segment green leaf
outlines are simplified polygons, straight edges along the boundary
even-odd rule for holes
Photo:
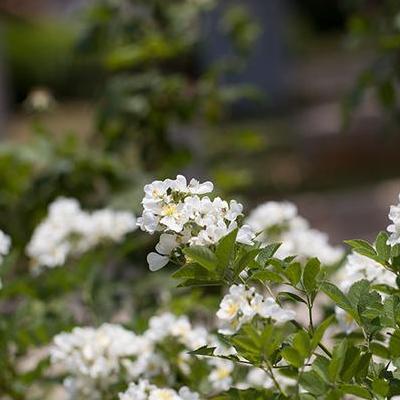
[[[299,296],[291,292],[287,292],[283,291],[285,292],[279,292],[277,296],[279,298],[283,298],[292,300],[297,302],[301,302],[305,304],[307,304],[307,302]]]
[[[214,354],[215,347],[209,347],[206,345],[205,345],[193,351],[188,352],[188,354],[194,355],[207,356],[213,356]]]
[[[300,332],[296,333],[293,339],[293,347],[303,358],[304,359],[308,357],[310,353],[311,349],[310,337],[309,336],[305,331],[298,331]]]
[[[281,245],[281,243],[271,243],[261,250],[257,258],[257,263],[258,261],[261,265],[265,265],[266,262],[271,258],[272,258]]]
[[[299,368],[303,365],[304,361],[304,357],[301,356],[297,350],[291,347],[286,347],[282,350],[281,354],[284,359],[289,363],[294,366],[294,367]]]
[[[365,379],[368,373],[370,361],[371,361],[372,355],[372,354],[368,352],[363,354],[362,354],[356,370],[356,378],[360,380]]]
[[[321,396],[325,394],[326,394],[328,387],[327,385],[321,377],[314,371],[308,371],[304,372],[300,379],[300,383],[303,388],[307,391],[316,396]]]
[[[363,248],[355,248],[354,251],[375,261],[385,266],[385,260],[381,257],[374,251],[375,252],[372,252]]]
[[[285,274],[288,279],[289,279],[290,283],[294,286],[298,284],[301,278],[301,264],[298,262],[294,262],[289,265],[285,270]]]
[[[256,272],[252,275],[252,279],[258,280],[263,283],[269,281],[269,282],[280,283],[284,282],[284,280],[280,275],[275,272],[265,269],[266,270],[261,270]]]
[[[316,258],[311,258],[307,263],[304,269],[302,280],[303,280],[303,284],[305,289],[308,293],[311,293],[316,289],[317,285],[317,277],[320,271],[320,263],[318,259]]]
[[[389,348],[390,352],[394,359],[400,357],[400,330],[398,329],[396,329],[393,333],[390,339],[389,344]]]
[[[350,382],[352,378],[356,375],[361,357],[361,355],[360,351],[357,347],[353,346],[350,346],[347,351],[345,360],[341,373],[341,377],[344,382]]]
[[[390,258],[391,254],[391,246],[387,244],[388,237],[388,233],[381,231],[378,235],[376,239],[375,245],[378,255],[387,261]]]
[[[353,307],[348,299],[339,288],[338,288],[333,284],[329,282],[323,282],[321,286],[322,291],[335,302],[335,304],[341,308],[346,311],[357,321],[359,321],[358,313]]]
[[[346,339],[344,339],[337,345],[335,347],[332,354],[332,358],[329,365],[328,370],[329,376],[332,382],[336,382],[343,367],[345,359],[346,353],[348,347],[348,343]]]
[[[369,391],[366,389],[361,387],[361,386],[353,384],[344,384],[339,386],[339,389],[343,391],[344,393],[349,394],[365,399],[371,399],[373,398]]]
[[[395,258],[400,256],[400,244],[396,244],[396,245],[391,247],[391,257]]]
[[[389,349],[384,346],[378,342],[371,342],[369,347],[372,353],[384,359],[390,359],[390,353]]]
[[[192,260],[196,262],[211,272],[216,270],[217,266],[218,260],[215,254],[208,248],[204,246],[192,246],[184,249],[184,254]]]
[[[206,278],[208,275],[208,270],[199,264],[195,263],[190,263],[192,264],[187,264],[182,267],[173,273],[172,277],[176,279],[185,279],[192,278],[192,279],[196,278],[200,279],[201,278]]]
[[[388,394],[389,388],[389,383],[387,382],[383,379],[376,379],[372,382],[372,386],[373,392],[381,396],[385,396]]]
[[[225,269],[229,264],[233,256],[238,229],[235,229],[219,241],[216,247],[215,254],[218,260],[219,268]]]
[[[311,341],[311,351],[314,351],[322,339],[325,332],[334,319],[334,315],[331,315],[326,319],[315,329],[314,334]]]
[[[343,241],[354,249],[360,249],[362,248],[370,252],[375,253],[375,249],[366,241],[361,239],[356,239],[352,240],[349,240]]]
[[[235,262],[234,267],[233,266],[235,276],[238,276],[255,258],[259,253],[261,249],[252,249],[254,250],[247,251]]]

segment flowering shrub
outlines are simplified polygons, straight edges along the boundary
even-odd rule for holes
[[[342,248],[330,245],[327,236],[315,230],[298,214],[295,206],[288,203],[265,203],[245,218],[242,205],[233,200],[229,202],[212,196],[213,184],[179,177],[146,184],[142,215],[136,223],[147,233],[161,235],[155,251],[148,256],[150,269],[154,271],[169,264],[176,266],[172,276],[179,282],[182,297],[165,301],[161,310],[148,318],[125,319],[124,323],[115,322],[79,327],[73,325],[55,335],[34,371],[24,375],[14,366],[10,370],[19,381],[39,386],[42,399],[49,380],[63,383],[64,391],[70,399],[170,400],[231,399],[325,399],[360,398],[369,399],[400,398],[400,297],[399,293],[400,255],[400,205],[392,206],[389,216],[391,223],[385,232],[380,232],[372,245],[364,240],[348,240],[351,251],[346,257]],[[96,212],[86,214],[74,200],[61,199],[51,206],[48,219],[39,226],[37,232],[54,230],[54,237],[70,243],[71,233],[80,235],[78,242],[93,245],[104,239],[118,240],[133,229],[134,216],[107,211],[105,221],[97,222]],[[10,382],[6,369],[0,371],[0,389],[11,398],[25,398]],[[200,286],[204,302],[210,297],[214,299],[201,313],[190,301],[190,293]],[[54,241],[43,239],[42,248],[54,249]],[[7,351],[4,362],[10,361],[11,344],[2,342]],[[9,239],[4,239],[0,251],[9,247]],[[81,251],[71,251],[76,258]]]

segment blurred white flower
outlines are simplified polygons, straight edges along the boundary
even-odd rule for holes
[[[369,258],[355,252],[351,252],[347,257],[344,265],[338,276],[339,287],[345,292],[356,282],[360,280],[365,279],[374,284],[385,284],[396,288],[396,275],[390,271],[386,269],[380,264]]]
[[[3,261],[3,258],[9,253],[11,245],[11,241],[10,237],[0,230],[0,265]]]
[[[400,243],[400,203],[395,206],[395,205],[390,206],[389,219],[393,222],[387,227],[387,231],[391,234],[388,240],[388,244],[392,246],[393,246]],[[399,201],[400,199],[400,194],[399,196]]]
[[[86,327],[82,328],[78,327],[74,328],[71,333],[62,333],[54,337],[53,344],[50,350],[51,361],[63,366],[67,372],[73,376],[81,376],[89,378],[93,380],[102,379],[113,380],[120,370],[121,366],[121,360],[130,356],[137,354],[141,350],[135,334],[118,325],[108,324],[103,324],[98,328]]]
[[[0,230],[0,267],[3,262],[4,257],[9,253],[11,245],[11,241],[10,237]],[[0,290],[2,287],[2,282],[0,278]]]
[[[156,386],[151,384],[146,380],[141,380],[137,383],[131,383],[128,388],[125,392],[119,394],[119,400],[198,400],[199,398],[198,394],[190,391],[187,387],[183,387],[177,393],[175,390],[168,388],[160,388]]]
[[[232,377],[232,373],[234,369],[234,363],[229,360],[217,358],[209,360],[209,364],[213,367],[208,378],[212,386],[215,391],[225,391],[230,389],[233,380]]]
[[[298,215],[297,208],[294,204],[287,202],[271,202],[273,201],[262,204],[253,210],[245,221],[257,235],[256,240],[260,242],[263,246],[273,242],[278,242],[282,243],[275,256],[279,258],[283,258],[295,255],[304,260],[311,257],[316,257],[320,260],[322,264],[330,265],[336,263],[342,259],[344,253],[342,247],[334,247],[329,244],[329,239],[326,234],[315,229],[311,229],[308,222],[302,217]]]
[[[49,211],[46,219],[39,224],[35,230],[26,250],[27,255],[32,258],[35,266],[44,267],[62,266],[70,255],[78,255],[83,253],[103,242],[110,241],[121,242],[126,234],[137,229],[135,216],[131,213],[122,211],[115,211],[107,208],[90,213],[82,210],[77,200],[68,198],[59,198],[49,205]]]
[[[225,295],[221,302],[216,315],[220,323],[219,333],[227,335],[231,335],[237,332],[243,324],[251,321],[254,316],[258,315],[263,318],[270,318],[274,320],[278,323],[283,323],[295,318],[296,314],[291,310],[286,310],[279,306],[272,297],[264,297],[258,293],[256,293],[254,288],[247,288],[243,285],[232,285],[229,290],[229,293]]]

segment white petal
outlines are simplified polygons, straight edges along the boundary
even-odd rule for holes
[[[160,255],[160,254],[154,252],[150,252],[147,257],[147,261],[149,265],[149,269],[154,272],[155,271],[157,271],[165,266],[169,261],[169,257]]]

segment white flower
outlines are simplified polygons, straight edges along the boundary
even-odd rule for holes
[[[329,244],[329,239],[326,234],[314,229],[310,228],[308,221],[298,215],[296,206],[291,203],[285,202],[268,202],[257,207],[245,221],[251,228],[255,232],[259,234],[255,239],[265,246],[273,242],[278,242],[282,243],[275,256],[282,259],[289,256],[298,256],[301,260],[305,260],[311,257],[318,257],[322,264],[330,265],[336,263],[342,259],[344,253],[342,247],[334,247]]]
[[[212,192],[214,185],[210,182],[200,183],[193,178],[188,184],[185,176],[179,175],[173,180],[157,181],[145,186],[145,195],[142,201],[143,209],[142,217],[138,218],[138,224],[141,229],[151,234],[161,232],[160,241],[156,247],[156,252],[150,253],[147,259],[151,270],[156,271],[167,264],[173,253],[178,256],[181,254],[180,249],[185,246],[208,246],[216,244],[219,240],[237,228],[240,228],[237,237],[237,242],[249,245],[253,245],[254,234],[250,226],[238,226],[238,219],[242,214],[243,206],[234,199],[229,203],[218,197],[212,200],[203,194]]]
[[[400,202],[399,204],[395,206],[393,205],[390,207],[389,218],[393,223],[391,224],[387,227],[387,231],[391,234],[388,240],[388,244],[392,246],[393,246],[400,243]],[[399,201],[400,199],[400,194],[399,196]]]
[[[128,388],[125,392],[119,394],[119,400],[198,400],[199,398],[198,394],[190,391],[187,387],[181,388],[178,394],[175,390],[168,388],[159,388],[156,386],[151,384],[146,380],[141,380],[137,383],[131,383]]]
[[[0,230],[0,267],[3,262],[4,257],[9,253],[11,245],[11,241],[10,237]],[[0,290],[2,287],[2,282],[0,278]]]
[[[220,323],[219,333],[227,335],[231,335],[237,332],[244,323],[250,322],[256,314],[263,318],[272,318],[278,323],[284,323],[295,318],[295,312],[291,310],[285,310],[278,305],[273,298],[269,297],[265,298],[258,293],[256,293],[254,288],[247,289],[244,285],[232,285],[228,293],[222,300],[216,315]]]
[[[199,394],[191,391],[190,390],[188,387],[182,387],[179,391],[178,393],[181,399],[184,400],[198,400],[200,399]]]
[[[246,379],[247,384],[248,382],[248,387],[253,388],[262,388],[269,389],[274,387],[274,383],[271,377],[263,370],[259,368],[251,368],[248,373]]]
[[[0,230],[0,264],[2,263],[3,257],[7,255],[9,253],[11,245],[11,241],[10,237]]]
[[[118,325],[108,324],[103,324],[97,329],[89,327],[83,328],[75,327],[71,333],[61,333],[54,338],[52,347],[50,353],[52,363],[60,363],[71,375],[80,376],[84,376],[91,379],[112,379],[119,371],[121,367],[121,360],[130,356],[137,354],[141,350],[138,346],[137,338],[135,334]]]
[[[82,210],[77,199],[60,198],[50,204],[47,218],[36,228],[30,241],[26,249],[27,255],[33,259],[35,266],[44,267],[53,267],[63,265],[70,255],[75,256],[83,253],[103,242],[107,241],[120,242],[126,234],[137,229],[135,216],[128,212],[118,212],[107,208],[90,213]]]
[[[255,234],[253,230],[250,226],[246,224],[241,227],[238,231],[237,238],[237,242],[244,244],[250,245],[254,244]]]
[[[234,367],[234,363],[229,360],[216,358],[214,359],[210,359],[209,362],[213,367],[208,378],[214,390],[219,391],[225,391],[230,389],[233,380],[232,378],[232,374]]]
[[[271,201],[263,204],[259,206],[252,211],[247,219],[247,223],[251,226],[256,233],[260,233],[265,230],[271,227],[278,225],[282,225],[291,221],[297,214],[297,207],[293,204],[289,202],[277,202]]]
[[[374,284],[385,284],[396,288],[396,275],[393,273],[385,269],[382,265],[367,257],[354,252],[353,252],[347,256],[343,269],[339,274],[338,280],[340,288],[346,293],[352,284],[360,280],[365,279]]]

